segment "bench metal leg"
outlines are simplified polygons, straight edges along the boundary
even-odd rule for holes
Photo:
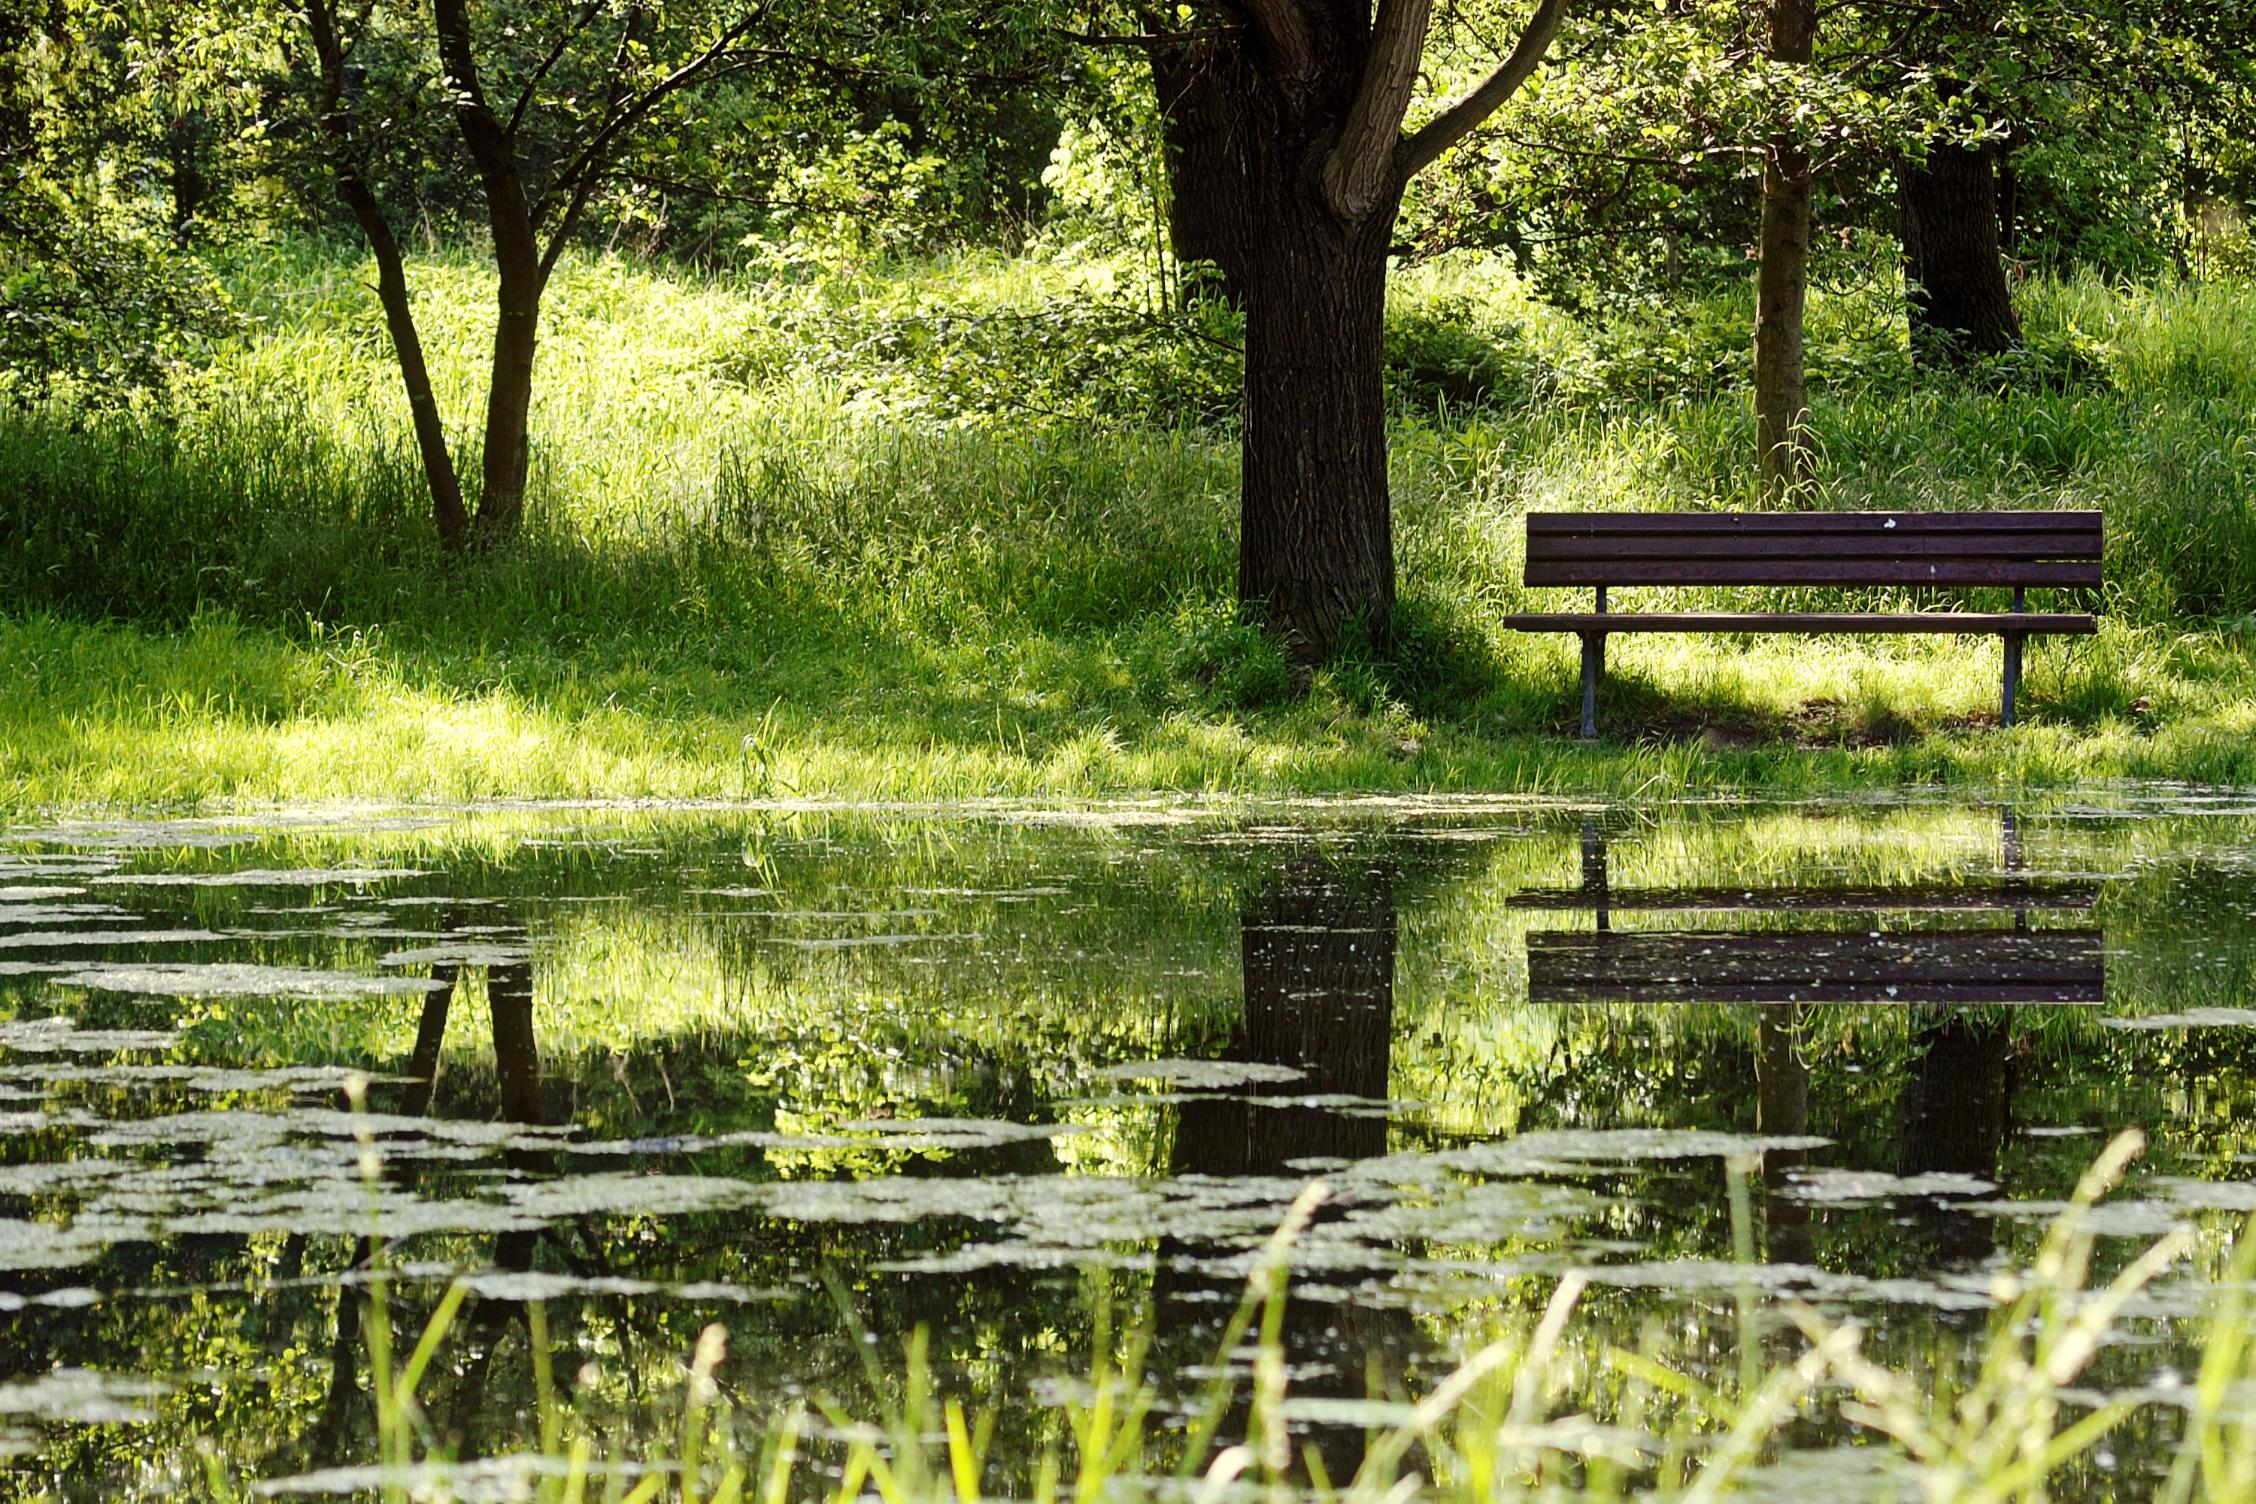
[[[2016,632],[2003,634],[2003,663],[2001,725],[2008,728],[2015,724],[2015,710],[2022,665],[2022,652],[2025,634]]]
[[[1606,633],[1580,633],[1582,642],[1581,711],[1581,737],[1587,740],[1596,738],[1595,699],[1598,681],[1603,669]]]

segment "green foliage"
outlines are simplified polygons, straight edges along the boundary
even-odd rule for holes
[[[0,159],[7,161],[7,190],[0,198],[0,403],[32,401],[59,387],[79,404],[111,404],[157,387],[232,324],[226,299],[186,245],[216,232],[239,154],[226,138],[250,103],[230,71],[257,28],[224,26],[217,15],[182,18],[138,0],[88,0],[40,5],[10,0],[0,6]]]
[[[1066,423],[1170,428],[1233,423],[1238,405],[1243,318],[1225,305],[1207,300],[1185,309],[1154,307],[1152,298],[1098,285],[1069,286],[1034,300],[966,305],[957,289],[922,290],[904,281],[846,305],[796,308],[752,335],[745,353],[733,358],[748,380],[811,374],[856,392],[857,407],[895,419],[1022,427]]]
[[[2225,239],[2256,197],[2245,148],[2256,88],[2246,49],[2233,40],[2249,23],[2243,0],[2119,0],[2074,10],[2016,0],[1909,9],[1889,4],[1820,6],[1815,62],[1804,69],[1766,62],[1767,11],[1739,0],[1665,7],[1604,4],[1577,9],[1533,83],[1411,190],[1406,236],[1422,255],[1468,247],[1509,250],[1545,296],[1568,308],[1600,312],[1647,295],[1705,291],[1748,278],[1762,164],[1778,140],[1791,139],[1814,163],[1819,261],[1835,233],[1896,237],[1900,166],[1944,145],[1990,151],[2005,172],[2005,250],[2019,265],[2127,277],[2189,266],[2196,232]],[[1487,6],[1462,10],[1436,58],[1437,96],[1471,78],[1504,13]],[[2211,275],[2233,264],[2230,249],[2203,259]],[[2185,207],[2199,200],[2205,221],[2190,222]]]

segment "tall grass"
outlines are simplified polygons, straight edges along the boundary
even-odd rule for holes
[[[1570,643],[1505,631],[1504,614],[1553,601],[1518,584],[1527,508],[1736,506],[1752,497],[1735,300],[1585,326],[1538,305],[1500,268],[1426,270],[1403,278],[1390,345],[1397,406],[1393,458],[1404,603],[1397,633],[1307,686],[1234,614],[1236,450],[1215,386],[1235,379],[1229,327],[1153,311],[1104,270],[974,258],[904,267],[701,279],[605,258],[569,262],[550,295],[537,389],[531,527],[520,544],[490,558],[447,560],[436,552],[398,384],[355,259],[297,243],[245,256],[229,276],[257,331],[162,400],[103,413],[49,407],[0,413],[0,593],[23,655],[53,659],[63,620],[165,631],[219,620],[322,652],[357,629],[401,684],[445,702],[513,695],[579,720],[584,696],[666,722],[691,701],[739,723],[773,711],[785,740],[892,741],[900,758],[976,740],[1038,770],[1077,738],[1106,783],[1239,783],[1248,731],[1278,738],[1252,782],[1305,784],[1278,765],[1344,737],[1359,750],[1328,782],[1398,781],[1396,749],[1545,735],[1571,724]],[[1821,504],[1846,507],[2097,506],[2109,519],[2105,633],[2097,643],[2039,642],[2027,681],[2030,709],[2112,749],[2082,771],[2210,772],[2247,717],[2244,646],[2256,632],[2256,292],[2223,286],[2129,290],[2080,283],[2023,287],[2034,354],[1957,380],[1916,380],[1867,292],[1817,306]],[[1605,721],[1674,738],[1881,748],[1990,715],[1986,645],[1925,639],[1806,643],[1664,639],[1618,643]],[[416,293],[451,433],[475,434],[491,297],[473,259],[437,252],[415,264]],[[11,775],[27,798],[69,797],[46,763]],[[1057,787],[1050,774],[971,772],[971,788]],[[1137,772],[1118,754],[1165,740],[1199,745]],[[1653,590],[1632,604],[1729,604],[1727,594]],[[1798,604],[1880,603],[1878,594],[1807,591]],[[717,729],[690,753],[716,779]],[[2176,727],[2187,745],[2156,756],[2155,726]]]

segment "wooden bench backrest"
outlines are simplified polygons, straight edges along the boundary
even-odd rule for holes
[[[1999,511],[1995,512],[1797,513],[1529,513],[1525,583],[1530,586],[1659,585],[1940,585],[2095,586],[2101,583],[2102,519],[2098,511]]]

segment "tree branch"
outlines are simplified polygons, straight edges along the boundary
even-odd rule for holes
[[[1477,87],[1448,106],[1431,121],[1400,143],[1395,153],[1395,168],[1400,181],[1407,182],[1486,119],[1522,86],[1543,58],[1563,16],[1567,0],[1539,0],[1538,7],[1511,54]]]
[[[1051,28],[1051,34],[1079,45],[1097,48],[1115,48],[1150,51],[1171,49],[1197,41],[1218,39],[1237,34],[1242,28],[1216,26],[1180,31],[1156,31],[1140,33],[1108,33],[1059,27]]]
[[[1361,222],[1390,187],[1403,118],[1418,77],[1430,14],[1430,0],[1380,0],[1363,74],[1340,137],[1325,161],[1323,176],[1326,195],[1334,212],[1350,222]]]
[[[535,97],[539,86],[562,58],[574,37],[593,23],[602,8],[603,0],[590,0],[576,21],[569,21],[560,31],[553,45],[527,80],[510,115],[506,128],[507,134],[515,134]]]
[[[636,126],[669,96],[701,81],[766,14],[765,5],[744,13],[714,38],[705,50],[632,98],[611,108],[602,124],[557,180],[559,186],[570,185],[568,202],[539,261],[544,281],[573,235],[599,183],[614,164],[612,153],[621,137]]]

